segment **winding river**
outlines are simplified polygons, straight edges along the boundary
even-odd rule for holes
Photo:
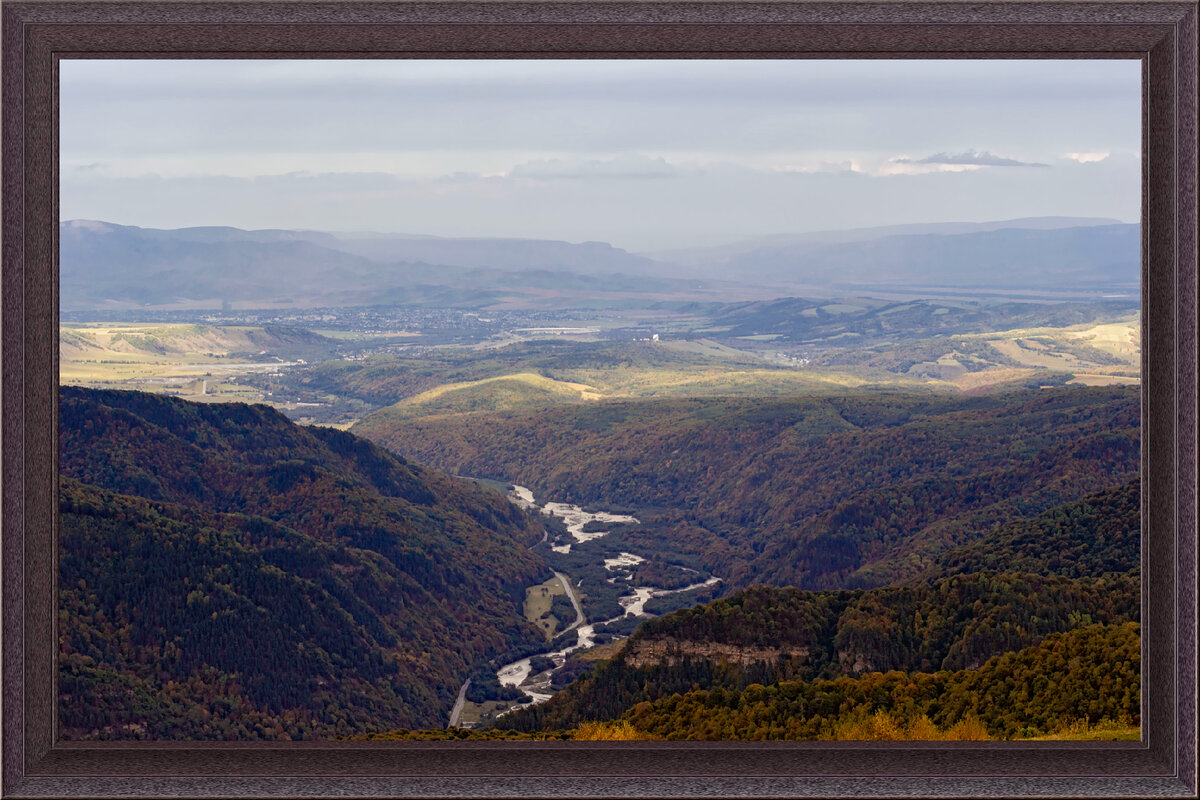
[[[563,668],[569,653],[595,646],[595,625],[616,622],[631,614],[637,617],[651,617],[643,608],[650,598],[691,591],[717,583],[722,579],[715,577],[674,590],[650,586],[630,587],[629,592],[617,598],[624,613],[600,623],[591,623],[587,621],[569,576],[561,572],[556,572],[577,614],[575,621],[562,632],[575,629],[576,643],[562,649],[538,654],[553,661],[555,667],[531,676],[531,660],[537,656],[526,657],[500,667],[496,673],[501,685],[519,688],[530,700],[522,705],[514,704],[511,709],[548,700],[556,693],[551,684],[554,674]],[[605,536],[610,531],[582,529],[590,523],[639,524],[638,520],[631,516],[598,511],[589,512],[570,504],[551,502],[541,505],[541,513],[562,518],[575,542],[585,542]],[[605,569],[616,572],[623,572],[645,560],[636,554],[622,552],[616,557],[604,559]],[[533,492],[526,487],[514,485],[508,492],[508,498],[524,509],[538,508]],[[569,552],[570,544],[553,547],[560,552]],[[450,728],[458,724],[457,714],[451,713]],[[607,580],[615,584],[620,578],[615,575]]]

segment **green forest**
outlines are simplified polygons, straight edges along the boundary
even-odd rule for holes
[[[450,472],[518,482],[559,500],[582,504],[599,501],[638,510],[642,525],[634,536],[646,552],[687,559],[738,588],[757,583],[819,589],[881,586],[914,577],[933,565],[940,553],[978,539],[1004,523],[1022,520],[1087,495],[1126,483],[1138,476],[1140,452],[1140,400],[1136,388],[1061,387],[973,396],[862,390],[838,395],[779,398],[703,398],[615,401],[523,411],[442,415],[393,421],[386,409],[363,420],[352,431],[404,456]]]
[[[551,572],[527,547],[542,537],[541,525],[495,493],[413,465],[345,432],[299,427],[266,406],[197,404],[139,393],[65,388],[61,390],[60,486],[60,721],[64,738],[322,738],[384,727],[442,725],[458,686],[480,662],[541,642],[542,636],[518,611],[525,585],[549,579]]]
[[[1048,510],[1032,519],[1002,524],[980,540],[944,552],[925,574],[894,585],[864,590],[806,591],[791,587],[756,586],[642,623],[615,655],[546,703],[508,715],[497,726],[512,731],[569,731],[594,723],[620,721],[630,738],[783,739],[1029,738],[1057,734],[1076,739],[1099,727],[1099,739],[1134,735],[1139,717],[1140,507],[1137,480]]]
[[[1134,727],[1139,717],[1140,644],[1136,622],[1119,625],[1096,625],[1048,636],[1037,645],[993,657],[978,669],[929,673],[877,672],[861,677],[806,682],[786,681],[766,686],[757,683],[733,692],[720,687],[677,693],[654,702],[642,701],[620,717],[638,731],[668,740],[873,739],[933,738],[996,739],[1032,738],[1082,724],[1088,727]]]
[[[1119,625],[1094,625],[1048,636],[1035,645],[992,657],[980,669],[907,673],[897,671],[809,681],[786,680],[768,685],[754,683],[732,690],[719,685],[681,690],[653,701],[643,700],[614,719],[581,721],[571,727],[518,730],[510,726],[478,730],[427,731],[402,729],[359,737],[371,740],[664,740],[709,741],[819,740],[830,741],[978,741],[1045,739],[1138,740],[1140,645],[1138,623]]]
[[[1025,649],[1051,634],[1098,624],[1110,626],[1138,621],[1141,594],[1137,577],[1125,572],[1084,579],[1012,573],[981,573],[940,579],[930,584],[854,591],[808,592],[792,588],[754,587],[706,604],[644,622],[625,643],[620,652],[549,701],[504,717],[499,726],[519,730],[568,728],[585,721],[616,719],[643,701],[656,702],[694,688],[722,688],[737,692],[751,685],[859,676],[877,672],[917,673],[979,669],[993,655]]]

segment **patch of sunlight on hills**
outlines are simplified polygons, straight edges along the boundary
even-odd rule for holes
[[[1141,354],[1140,317],[1133,314],[1130,318],[1116,322],[1099,324],[1087,324],[1058,328],[1045,327],[1007,330],[978,334],[963,334],[962,338],[984,339],[989,345],[1025,366],[1072,369],[1106,367],[1108,372],[1139,367]]]
[[[97,324],[93,325],[60,325],[60,353],[65,359],[90,354],[114,354],[156,356],[172,355],[227,355],[233,352],[257,351],[262,349],[264,329],[260,327],[242,326],[219,326],[192,324]]]
[[[161,375],[198,375],[207,371],[208,366],[233,353],[259,353],[269,344],[262,328],[213,326],[185,324],[97,325],[59,326],[60,381],[117,381]]]
[[[902,385],[910,388],[955,390],[952,386],[894,376],[882,380],[855,375],[848,372],[765,369],[731,369],[727,366],[676,369],[640,368],[635,366],[601,370],[558,369],[554,377],[525,372],[466,382],[447,383],[395,403],[380,412],[395,420],[481,412],[512,411],[539,406],[577,403],[609,399],[675,398],[689,397],[751,397],[828,394],[855,388],[880,385]]]
[[[482,379],[477,381],[444,384],[400,401],[383,411],[391,417],[410,417],[509,410],[544,404],[583,402],[603,397],[590,385],[552,379],[538,374],[525,372]]]
[[[1076,329],[1069,329],[1064,333],[1071,338],[1082,341],[1097,349],[1122,357],[1134,360],[1140,357],[1141,347],[1141,335],[1140,318],[1135,318],[1128,320],[1091,326],[1081,326]]]
[[[867,385],[874,381],[845,372],[766,369],[734,369],[718,366],[710,368],[633,370],[566,371],[575,380],[584,380],[602,390],[606,396],[628,398],[698,396],[764,396],[816,392]]]
[[[264,327],[191,324],[161,324],[90,323],[59,325],[59,383],[64,384],[172,393],[197,399],[254,402],[264,399],[261,391],[235,385],[237,376],[253,372],[272,372],[287,364],[324,359],[332,350],[333,342],[309,331],[281,326]]]

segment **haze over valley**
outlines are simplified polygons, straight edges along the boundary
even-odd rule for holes
[[[712,251],[711,278],[656,277],[685,267],[633,255],[607,245],[513,240],[347,239],[312,232],[221,229],[146,230],[80,220],[61,224],[63,300],[60,374],[70,382],[274,403],[295,418],[345,424],[385,404],[446,402],[481,389],[480,379],[561,401],[670,394],[779,393],[798,388],[875,384],[967,390],[1022,380],[1131,383],[1139,373],[1137,226],[1059,218],[973,226],[947,226],[956,232],[900,234],[893,228],[852,232],[850,243],[773,246],[769,260],[790,259],[792,276],[780,284],[742,280],[730,260],[757,258],[758,249]],[[854,258],[862,286],[843,285],[847,270],[821,267],[831,258]],[[1027,235],[1058,260],[1028,268]],[[449,261],[443,264],[407,261],[409,242]],[[366,241],[380,243],[374,260],[336,248]],[[624,372],[594,368],[598,358],[629,362]],[[422,365],[420,381],[388,366]],[[1038,279],[1004,287],[995,275],[1014,283],[1034,271]],[[939,258],[960,266],[939,271],[928,266]],[[514,269],[517,256],[536,262],[535,269]],[[810,242],[840,237],[808,235]]]

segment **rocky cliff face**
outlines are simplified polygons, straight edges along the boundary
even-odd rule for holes
[[[625,656],[625,663],[632,667],[659,665],[670,666],[689,658],[747,666],[758,662],[775,663],[782,657],[807,658],[810,653],[807,647],[768,648],[732,645],[720,643],[670,639],[640,640],[630,644]]]

